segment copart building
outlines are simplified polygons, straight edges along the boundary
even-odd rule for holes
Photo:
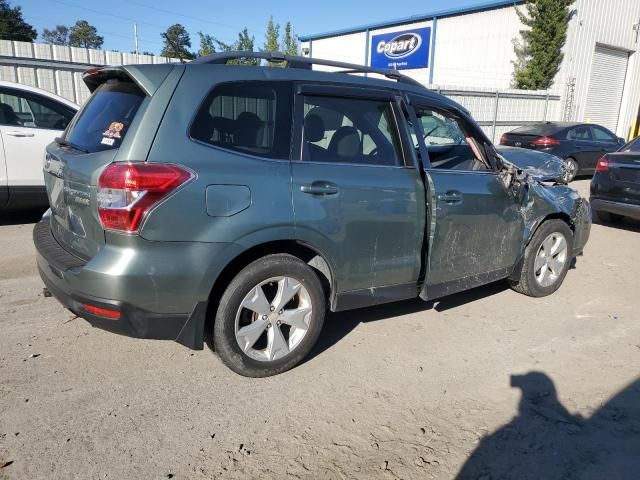
[[[524,1],[505,0],[479,4],[473,7],[441,10],[405,18],[364,25],[323,33],[301,36],[303,55],[379,67],[397,69],[428,86],[453,86],[480,89],[508,89],[511,85],[515,57],[513,42],[520,38],[520,31],[524,28],[516,12],[517,7],[524,11]],[[602,124],[624,138],[637,132],[640,113],[640,0],[577,0],[572,6],[563,62],[551,90],[561,98],[562,108],[556,112],[554,120],[584,121]]]

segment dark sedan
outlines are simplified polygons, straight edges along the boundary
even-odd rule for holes
[[[597,163],[594,176],[591,183],[591,200],[592,208],[601,220],[609,222],[617,222],[626,217],[640,220],[640,136],[615,153],[610,153],[603,156]]]
[[[544,122],[520,127],[501,136],[500,145],[512,146],[542,151],[564,159],[566,163],[566,182],[572,181],[575,177],[594,173],[597,161],[606,153],[615,152],[625,144],[625,140],[620,138],[604,127],[590,124],[559,122]]]

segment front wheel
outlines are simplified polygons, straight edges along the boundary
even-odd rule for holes
[[[306,263],[291,255],[277,254],[262,258],[245,267],[231,282],[221,298],[214,324],[213,338],[215,350],[225,365],[238,374],[251,377],[264,377],[279,374],[296,366],[309,352],[316,342],[323,325],[325,314],[325,298],[323,288],[317,275]]]
[[[528,296],[541,297],[554,293],[561,285],[571,264],[573,247],[573,233],[567,224],[561,220],[550,220],[545,222],[539,227],[525,251],[523,266],[519,280],[511,284],[513,289]]]

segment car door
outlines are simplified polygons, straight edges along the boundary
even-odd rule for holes
[[[8,183],[4,150],[4,146],[3,144],[1,134],[0,136],[0,208],[6,205],[9,197],[8,188]]]
[[[595,164],[600,157],[600,145],[593,141],[593,137],[591,132],[591,128],[587,125],[582,125],[570,129],[567,133],[567,138],[573,145],[573,151],[568,155],[574,157],[578,163],[580,172],[592,172],[595,168]]]
[[[10,188],[43,187],[44,183],[42,169],[45,147],[60,135],[75,113],[73,109],[56,101],[34,93],[11,88],[0,88],[0,133],[4,146],[7,174]]]
[[[318,85],[298,85],[296,99],[297,148],[292,165],[292,192],[296,230],[298,238],[312,245],[332,260],[337,293],[335,309],[339,310],[417,296],[417,281],[420,269],[425,216],[424,190],[413,161],[413,153],[405,136],[403,142],[398,129],[399,115],[393,92],[380,90],[356,89]]]
[[[457,111],[432,100],[413,98],[416,128],[414,134],[420,148],[424,150],[423,159],[427,183],[427,202],[430,219],[428,234],[428,246],[425,252],[426,277],[422,297],[426,299],[438,297],[507,277],[522,254],[523,248],[524,222],[519,202],[505,186],[502,179],[487,155],[493,149],[488,140],[470,120]],[[431,134],[423,127],[433,124],[433,117],[445,125],[436,141],[431,140]]]

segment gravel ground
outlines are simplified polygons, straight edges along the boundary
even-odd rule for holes
[[[446,479],[456,477],[488,480],[506,478],[636,478],[640,468],[640,300],[638,280],[640,224],[595,225],[584,255],[578,258],[559,293],[543,299],[529,299],[496,284],[427,304],[415,301],[331,315],[315,352],[304,364],[280,376],[259,380],[240,377],[227,370],[209,350],[193,352],[175,343],[129,339],[94,329],[62,308],[53,298],[44,298],[34,262],[31,236],[33,217],[5,218],[0,234],[0,479],[117,478],[361,478]],[[588,181],[574,183],[583,194],[588,193]]]

